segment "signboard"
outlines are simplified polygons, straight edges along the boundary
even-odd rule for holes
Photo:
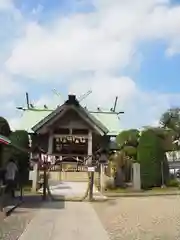
[[[88,167],[88,172],[95,172],[95,167]]]

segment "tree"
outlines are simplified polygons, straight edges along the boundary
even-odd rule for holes
[[[117,136],[116,140],[118,144],[125,153],[125,154],[131,158],[136,159],[137,152],[137,148],[139,139],[139,134],[140,134],[138,130],[136,129],[132,129],[124,131],[123,131]]]
[[[24,184],[28,182],[29,164],[29,153],[27,152],[23,152],[18,149],[12,147],[11,150],[11,154],[12,158],[13,158],[17,161],[20,175],[21,179],[21,180]],[[26,131],[22,130],[16,130],[16,131],[11,133],[10,138],[14,145],[16,145],[20,147],[21,148],[28,149],[29,145],[29,139],[28,134]]]
[[[172,108],[168,110],[164,113],[162,115],[160,119],[160,124],[163,128],[167,128],[173,130],[175,135],[175,137],[179,137],[180,131],[180,109],[178,108]]]
[[[124,157],[123,164],[123,165],[121,168],[121,172],[124,176],[123,179],[127,182],[131,181],[132,166],[132,162],[136,161],[137,157],[137,148],[139,140],[140,132],[136,129],[131,129],[123,131],[117,136],[116,140],[119,147],[120,146],[122,152]],[[118,160],[119,156],[116,160]]]
[[[163,174],[165,170],[164,162],[165,160],[164,148],[163,150],[161,139],[152,129],[148,129],[148,130],[143,131],[140,138],[138,147],[137,152],[137,160],[140,164],[141,170],[141,180],[142,186],[145,190],[146,189],[156,186],[161,186],[162,182],[162,173],[161,175],[162,166],[163,164]],[[168,174],[164,174],[165,179],[166,181],[167,175]]]
[[[125,155],[123,151],[119,151],[118,153],[117,151],[115,155],[114,153],[114,155],[111,159],[111,160],[113,163],[115,169],[114,178],[114,186],[117,187],[124,187],[125,184],[124,183],[125,179],[124,168],[126,160],[126,159]]]
[[[10,127],[8,122],[5,118],[1,117],[0,118],[0,134],[5,136],[8,137],[9,136],[11,132]]]
[[[133,146],[137,146],[138,142],[139,135],[139,131],[136,129],[130,129],[128,130],[123,131],[117,136],[116,140],[119,145],[123,145],[124,143],[128,143],[132,145]]]
[[[160,127],[150,127],[146,128],[146,130],[151,129],[159,138],[161,142],[162,146],[165,152],[166,151],[171,151],[175,149],[175,144],[173,144],[173,140],[174,132],[172,129],[168,129]]]
[[[180,109],[178,108],[172,108],[166,111],[166,112],[162,114],[160,121],[160,125],[165,129],[169,131],[169,137],[171,134],[171,140],[172,146],[170,150],[179,150],[180,148],[180,146],[179,145],[174,143],[175,140],[180,140]]]

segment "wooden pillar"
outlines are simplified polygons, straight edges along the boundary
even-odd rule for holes
[[[92,166],[92,159],[93,161],[92,156],[92,133],[93,132],[89,131],[88,136],[88,157],[89,155],[88,164],[90,166]],[[94,177],[94,172],[90,172],[89,180],[90,182],[89,197],[89,201],[92,201],[93,199],[93,193]]]
[[[52,154],[53,150],[53,134],[51,131],[49,135],[48,148],[48,154]]]

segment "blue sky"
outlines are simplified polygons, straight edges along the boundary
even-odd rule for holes
[[[122,127],[139,127],[156,123],[163,112],[171,106],[177,106],[180,99],[180,21],[180,1],[156,0],[145,1],[141,0],[129,0],[125,3],[121,1],[99,0],[95,1],[91,0],[50,0],[15,0],[10,1],[2,0],[2,7],[0,3],[0,26],[3,30],[0,34],[0,84],[8,83],[4,92],[0,91],[0,97],[5,105],[0,109],[2,115],[8,118],[12,125],[19,123],[19,114],[15,109],[16,105],[23,104],[25,91],[29,91],[32,101],[36,104],[44,102],[52,104],[52,89],[56,88],[65,97],[70,92],[80,95],[90,89],[94,92],[88,98],[85,104],[93,108],[100,106],[109,108],[115,96],[119,95],[119,109],[126,109],[122,122]],[[135,111],[143,112],[140,117]]]
[[[137,80],[142,87],[143,88],[147,90],[151,90],[155,89],[160,92],[164,92],[169,93],[167,92],[179,93],[180,91],[180,80],[179,82],[180,76],[180,55],[176,55],[172,57],[168,58],[170,57],[165,56],[164,49],[167,47],[161,42],[155,42],[150,44],[146,43],[145,45],[141,50],[144,56],[146,56],[142,62],[140,71],[139,71],[135,74]]]

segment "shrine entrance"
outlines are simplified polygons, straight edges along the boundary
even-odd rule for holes
[[[90,141],[92,141],[92,136],[90,139],[89,135],[92,133],[87,129],[81,129],[59,128],[54,130],[52,138],[53,140],[49,142],[52,144],[48,149],[52,149],[51,158],[52,159],[54,158],[55,163],[50,172],[50,179],[54,180],[67,181],[87,181],[88,179],[86,172],[87,172],[87,157],[92,154],[89,148],[89,154],[88,153],[88,146],[91,146]]]
[[[88,181],[88,176],[87,171],[88,165],[91,165],[92,163],[93,154],[97,151],[102,143],[108,144],[109,138],[106,134],[107,130],[102,124],[91,116],[86,109],[81,106],[78,102],[75,97],[70,95],[68,100],[61,106],[60,106],[50,114],[32,128],[34,133],[32,137],[32,144],[40,146],[45,151],[48,158],[48,163],[50,167],[49,174],[49,181]]]

